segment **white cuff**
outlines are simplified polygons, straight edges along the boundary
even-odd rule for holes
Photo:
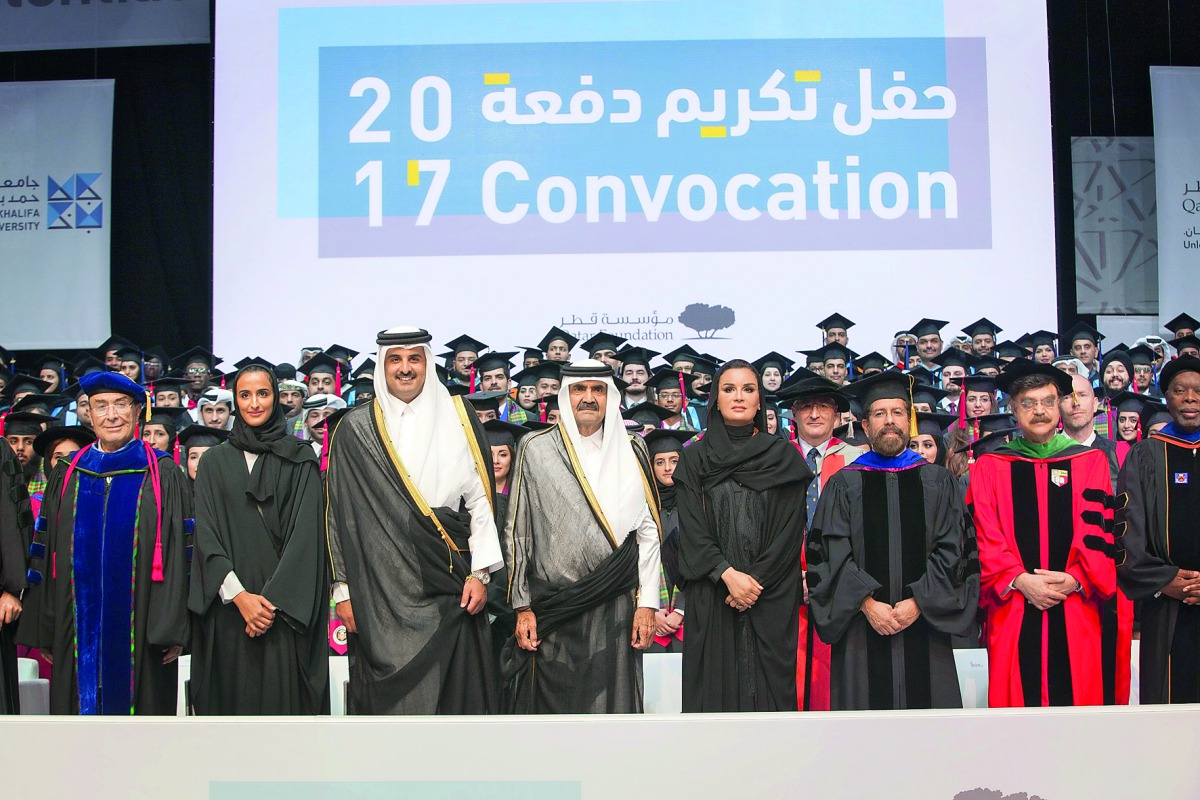
[[[348,585],[344,582],[334,582],[332,589],[332,598],[335,604],[350,600],[350,595]]]
[[[223,604],[229,604],[237,596],[245,591],[243,586],[232,569],[225,578],[219,589],[219,596]]]

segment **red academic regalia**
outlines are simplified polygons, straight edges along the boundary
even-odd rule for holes
[[[1104,679],[1106,658],[1103,650],[1101,617],[1105,602],[1116,593],[1110,472],[1105,454],[1082,446],[1072,446],[1047,459],[1028,458],[1009,446],[981,457],[972,465],[967,500],[976,527],[981,573],[980,603],[987,615],[987,645],[989,661],[989,703],[990,707],[1098,705],[1105,703]],[[1070,573],[1084,589],[1043,613],[1010,586],[1016,577],[1039,568]],[[1128,648],[1125,652],[1124,697],[1128,696]]]
[[[800,609],[797,661],[797,692],[799,711],[830,711],[830,677],[831,647],[821,640],[814,625],[810,624],[808,605],[802,605]],[[821,464],[819,479],[822,491],[830,478],[846,465],[845,456],[830,451]],[[807,572],[806,544],[801,553],[801,569]],[[842,442],[834,437],[830,442],[829,450]]]

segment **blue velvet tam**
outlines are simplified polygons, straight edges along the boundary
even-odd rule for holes
[[[110,372],[96,372],[82,376],[79,381],[80,390],[89,396],[106,392],[118,392],[129,396],[139,403],[145,403],[145,388],[120,373]]]

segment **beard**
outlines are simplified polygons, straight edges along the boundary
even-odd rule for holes
[[[884,457],[894,457],[901,454],[908,447],[908,435],[898,427],[889,424],[877,431],[870,431],[869,440],[872,450]]]

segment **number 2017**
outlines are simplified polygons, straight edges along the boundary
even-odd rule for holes
[[[413,83],[410,92],[410,129],[415,137],[424,142],[436,142],[445,138],[451,129],[451,88],[445,79],[435,76],[424,76]],[[391,143],[391,130],[371,128],[391,102],[391,90],[386,81],[377,77],[363,77],[353,84],[349,93],[351,97],[364,97],[368,91],[374,94],[374,101],[349,131],[349,142],[353,144]],[[409,185],[419,185],[419,173],[429,171],[435,174],[416,220],[417,226],[426,226],[431,223],[438,201],[449,176],[450,164],[447,159],[412,161],[409,165]],[[356,174],[356,184],[368,183],[368,227],[381,227],[383,223],[383,161],[371,159]],[[426,123],[425,98],[429,91],[434,91],[436,102],[436,123],[431,129]]]

